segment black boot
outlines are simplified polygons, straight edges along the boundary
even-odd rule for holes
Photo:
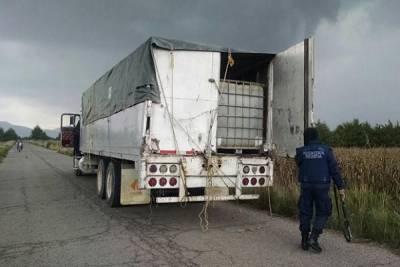
[[[302,233],[302,235],[301,246],[303,250],[308,250],[309,248],[309,234],[307,233]]]
[[[319,235],[317,234],[312,233],[310,239],[309,245],[314,251],[318,253],[322,252],[322,248],[320,246],[318,242],[318,239]]]

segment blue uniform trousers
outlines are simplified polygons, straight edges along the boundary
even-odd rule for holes
[[[300,198],[298,204],[299,208],[300,230],[303,234],[308,234],[311,229],[311,221],[313,217],[314,209],[315,206],[315,218],[313,224],[312,232],[315,236],[321,234],[325,226],[328,219],[332,212],[332,204],[329,195],[330,184],[313,184],[301,183],[301,191]]]

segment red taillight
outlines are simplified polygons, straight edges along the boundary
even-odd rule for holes
[[[158,181],[154,178],[150,178],[148,182],[148,184],[152,187],[156,186],[157,182]]]
[[[161,179],[160,177],[159,183],[161,187],[162,185],[162,187],[166,185],[167,183],[167,179],[163,177]]]
[[[242,180],[242,184],[246,186],[249,184],[249,179],[247,178],[243,178]]]
[[[177,183],[177,179],[174,177],[172,177],[169,181],[170,186],[175,186]]]
[[[163,155],[175,155],[176,154],[176,150],[160,150],[160,154]]]
[[[253,177],[251,180],[251,183],[253,186],[257,184],[257,179]]]
[[[260,178],[259,180],[259,184],[262,185],[266,184],[265,183],[265,178]]]
[[[151,173],[155,173],[157,170],[157,166],[155,165],[151,165],[149,169],[149,170]]]

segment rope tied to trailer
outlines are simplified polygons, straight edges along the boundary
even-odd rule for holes
[[[210,201],[210,192],[212,189],[212,178],[214,170],[214,166],[213,165],[211,161],[210,163],[210,157],[206,157],[207,165],[207,178],[205,190],[205,198],[206,196],[205,202],[202,208],[202,209],[198,215],[200,221],[199,223],[202,230],[202,232],[204,232],[208,231],[209,222],[208,219],[208,208]],[[213,200],[213,196],[214,196],[213,192],[211,192],[211,200]]]
[[[203,232],[208,231],[208,227],[209,223],[208,218],[208,209],[210,201],[214,201],[214,193],[212,180],[214,175],[214,169],[217,172],[222,171],[217,168],[213,164],[211,159],[211,144],[212,136],[211,138],[212,129],[217,118],[218,110],[218,105],[214,112],[214,114],[210,114],[211,118],[208,133],[208,135],[205,154],[203,153],[207,166],[207,178],[205,190],[205,201],[203,207],[198,216],[200,220],[200,226]],[[233,67],[235,63],[230,49],[228,49],[228,55],[227,62],[224,75],[224,82],[226,78],[228,70],[228,67]],[[218,87],[218,84],[214,82],[214,84],[217,88],[218,92],[218,103],[222,97],[221,92]],[[229,187],[222,178],[223,182],[229,191]],[[237,187],[236,182],[234,187]],[[211,193],[211,199],[209,198]]]
[[[233,67],[235,63],[232,55],[231,50],[232,49],[228,48],[228,55],[227,62],[224,75],[224,82],[225,82],[228,70],[228,67]]]
[[[212,130],[217,119],[218,107],[214,110],[210,110],[210,122],[205,150],[200,153],[205,159],[207,175],[205,189],[205,200],[202,209],[198,215],[200,222],[200,226],[203,232],[208,231],[209,224],[208,217],[208,208],[211,201],[214,201],[213,178],[216,172],[221,171],[213,164],[211,155],[212,151],[211,145],[212,141]],[[165,103],[166,110],[170,123],[174,144],[177,152],[179,153],[178,143],[175,130],[175,125],[181,127],[192,141],[195,144],[201,149],[199,145],[193,140],[187,131],[173,115],[173,102],[171,102],[171,108],[168,104],[156,62],[154,63],[160,86],[162,97]],[[180,159],[181,176],[180,177],[182,186],[184,190],[184,194],[180,200],[181,204],[183,203],[187,204],[188,200],[188,192],[186,182],[186,176],[183,156],[181,154]],[[234,66],[234,61],[230,49],[228,49],[228,57],[224,77],[224,81],[226,79],[228,68]],[[171,57],[171,61],[170,65],[172,70],[171,76],[173,77],[173,70],[174,66],[173,55],[173,50],[170,51]],[[218,96],[218,102],[222,96],[220,93]],[[222,178],[225,186],[229,187]],[[173,87],[173,80],[170,85]],[[214,83],[217,88],[218,89],[217,83]],[[153,50],[152,53],[154,58]]]
[[[152,56],[154,60],[154,64],[156,73],[160,84],[160,87],[163,99],[164,100],[167,113],[171,128],[174,144],[176,152],[177,150],[177,156],[179,153],[179,148],[177,139],[175,131],[174,123],[176,120],[173,115],[173,111],[174,110],[171,111],[167,101],[164,89],[155,58],[153,51],[154,50],[151,50]],[[183,164],[183,157],[180,157],[180,173],[181,173],[180,177],[184,190],[185,193],[180,202],[185,202],[185,206],[187,202],[187,195],[188,191],[186,185],[186,179],[185,170]],[[172,71],[171,76],[173,77],[174,65],[174,59],[173,50],[170,51],[171,59],[170,63],[171,71]],[[173,101],[173,97],[171,97],[171,108],[173,109]],[[173,92],[173,78],[172,79],[172,84],[171,82],[172,90]]]
[[[206,152],[202,154],[206,162],[207,172],[207,177],[205,189],[205,202],[202,209],[198,215],[200,222],[200,226],[203,232],[208,231],[208,227],[209,223],[208,218],[208,207],[210,202],[210,192],[212,197],[211,201],[214,200],[214,193],[212,189],[213,188],[212,184],[212,180],[214,172],[214,165],[211,159],[211,151],[212,153],[211,146],[211,132],[214,124],[217,118],[218,110],[218,106],[214,114],[210,113],[211,118],[208,132],[206,148]],[[218,99],[220,96],[218,94]]]

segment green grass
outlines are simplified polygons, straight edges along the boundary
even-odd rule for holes
[[[71,148],[64,148],[60,146],[59,141],[60,140],[30,140],[29,142],[35,145],[49,149],[57,152],[63,154],[70,156],[73,156],[73,149]]]
[[[9,141],[5,142],[0,142],[0,162],[2,162],[2,161],[7,155],[9,150],[14,146],[15,142],[16,141]]]
[[[400,198],[398,193],[400,190],[400,182],[399,166],[400,149],[338,149],[337,153],[339,164],[349,184],[346,195],[346,204],[350,214],[351,227],[353,234],[356,238],[369,239],[381,243],[387,244],[396,249],[400,249]],[[282,215],[297,218],[298,212],[297,203],[299,195],[299,186],[297,182],[297,178],[296,167],[293,160],[283,159],[279,159],[276,163],[275,170],[274,185],[271,189],[271,199],[273,212]],[[333,193],[331,193],[333,208],[333,213],[328,223],[328,228],[341,230],[340,225],[338,224],[336,208],[334,201]],[[263,208],[268,208],[267,193],[263,190],[260,200],[256,203]]]
[[[400,248],[400,214],[398,210],[400,203],[385,193],[377,193],[365,191],[357,189],[348,190],[346,197],[347,207],[350,213],[351,228],[354,236],[360,238],[367,238],[382,243],[386,243],[397,249]],[[297,218],[298,212],[297,204],[299,193],[299,188],[297,184],[286,187],[279,185],[275,185],[271,191],[271,197],[272,209],[274,213],[291,217]],[[341,230],[341,226],[338,224],[336,207],[334,201],[334,197],[332,193],[331,194],[333,209],[332,217],[329,219],[328,228]],[[262,208],[267,208],[267,194],[263,192],[261,198],[258,203]]]

